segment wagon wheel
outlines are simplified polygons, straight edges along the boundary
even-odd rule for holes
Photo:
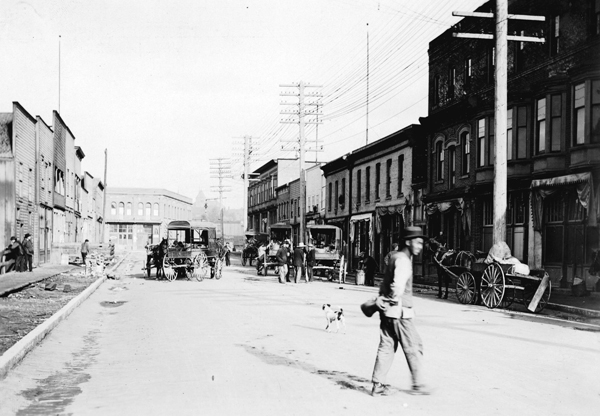
[[[207,276],[209,268],[208,262],[205,253],[200,253],[195,257],[194,262],[194,277],[199,281],[203,281],[206,276]]]
[[[551,281],[548,281],[548,285],[545,290],[535,310],[533,313],[537,314],[543,310],[549,302],[551,290]],[[523,297],[523,303],[527,308],[536,292],[537,288],[529,288],[525,290]]]
[[[242,266],[246,266],[247,261],[246,256],[246,255],[244,252],[242,255],[242,261],[241,259]],[[250,264],[251,266],[251,262],[250,260]]]
[[[502,269],[497,263],[492,263],[484,270],[481,281],[481,295],[483,303],[489,308],[496,308],[500,303],[504,295],[505,287],[505,277]]]
[[[214,276],[217,280],[221,278],[222,277],[223,259],[219,258],[217,259],[216,259],[214,267]]]
[[[513,285],[513,281],[510,278],[506,277],[506,282],[504,294],[499,306],[505,309],[510,307],[514,301],[515,297],[515,289]]]
[[[458,276],[456,287],[456,295],[458,299],[461,304],[472,304],[476,302],[477,298],[476,284],[474,276],[469,272],[464,272]]]
[[[177,271],[172,266],[171,261],[166,254],[163,260],[163,269],[165,277],[168,281],[172,281],[175,280],[177,275]]]

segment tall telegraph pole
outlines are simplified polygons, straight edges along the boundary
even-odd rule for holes
[[[508,15],[508,0],[496,0],[496,6],[495,13],[469,12],[453,12],[453,16],[488,18],[495,18],[495,34],[453,33],[454,37],[463,38],[495,40],[495,79],[494,124],[495,133],[494,148],[494,180],[493,213],[494,222],[493,231],[493,244],[506,240],[507,179],[507,49],[508,40],[514,41],[544,43],[544,38],[525,36],[508,36],[508,19],[535,21],[545,21],[544,16]]]
[[[293,111],[281,111],[282,114],[294,115],[298,117],[297,120],[291,119],[282,120],[281,123],[295,124],[299,124],[299,167],[300,189],[300,213],[299,236],[299,241],[305,241],[306,193],[305,170],[305,155],[306,149],[305,124],[318,124],[318,121],[308,121],[304,118],[307,114],[305,109],[306,105],[319,107],[320,102],[313,102],[305,103],[305,97],[315,98],[319,98],[323,96],[319,93],[305,93],[305,88],[321,88],[321,86],[312,85],[308,85],[301,81],[296,84],[284,84],[279,86],[286,88],[298,88],[298,92],[282,92],[280,96],[294,96],[299,98],[298,103],[281,103],[282,105],[291,106],[297,106],[298,109]],[[316,111],[309,111],[308,115],[317,115]]]
[[[227,178],[231,178],[231,163],[230,159],[226,158],[217,158],[209,160],[210,166],[210,177],[218,179],[218,186],[212,186],[219,194],[219,201],[221,213],[220,217],[222,235],[220,236],[224,239],[224,220],[223,197],[223,192],[229,192],[231,189],[223,184],[223,179]]]

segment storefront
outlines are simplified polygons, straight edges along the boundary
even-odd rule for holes
[[[377,204],[375,214],[376,231],[375,244],[375,249],[372,255],[376,259],[380,266],[380,271],[383,271],[383,258],[392,250],[392,244],[396,243],[400,244],[403,230],[405,226],[404,216],[405,204],[393,204],[389,205],[383,204]]]
[[[371,243],[373,240],[373,216],[371,212],[367,214],[361,214],[355,215],[350,218],[350,223],[349,227],[350,231],[351,257],[350,261],[351,269],[356,269],[358,266],[359,257],[360,253],[364,251],[368,254],[373,256],[373,248]]]

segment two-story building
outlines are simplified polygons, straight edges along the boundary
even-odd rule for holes
[[[507,242],[514,256],[533,267],[542,267],[548,271],[554,284],[568,286],[574,275],[581,275],[599,241],[597,221],[600,213],[597,196],[600,179],[600,19],[600,4],[595,0],[559,0],[546,3],[516,0],[509,2],[509,14],[545,15],[546,22],[509,20],[509,33],[546,37],[546,43],[509,42],[508,53],[507,157],[508,161],[506,229]],[[492,246],[494,159],[494,41],[454,38],[453,31],[494,33],[493,19],[469,17],[431,42],[429,48],[429,115],[421,120],[428,137],[428,177],[424,201],[427,205],[429,236],[442,233],[450,248],[487,251]],[[489,1],[477,11],[489,11],[493,5]]]

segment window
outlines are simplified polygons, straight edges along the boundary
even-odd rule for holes
[[[329,185],[328,194],[328,211],[331,211],[332,206],[333,190],[333,185],[330,181]]]
[[[467,88],[471,85],[472,75],[472,60],[470,57],[465,60],[464,74],[465,78],[464,82],[465,88]]]
[[[592,143],[600,143],[600,80],[596,80],[591,82],[591,87],[592,91],[591,98],[591,115],[590,138]]]
[[[155,216],[159,216],[159,205],[158,203],[154,203],[153,208],[153,215]]]
[[[575,86],[574,95],[574,115],[575,119],[574,122],[575,130],[574,135],[575,141],[575,145],[583,144],[585,141],[585,85],[586,84],[582,83]]]
[[[538,99],[537,101],[536,141],[537,143],[536,150],[538,154],[545,152],[546,148],[546,98]]]
[[[124,215],[124,211],[125,205],[123,202],[120,202],[118,206],[118,214],[119,216],[123,216]]]
[[[440,78],[439,74],[434,76],[433,85],[433,105],[438,105],[440,102]]]
[[[561,150],[562,122],[562,96],[559,94],[551,96],[551,108],[550,131],[550,150],[554,152]]]
[[[112,202],[111,205],[111,216],[116,216],[117,212],[117,206],[116,202]]]
[[[551,56],[557,55],[560,51],[560,16],[555,16],[551,21],[552,25],[550,45],[551,49]]]
[[[513,108],[511,108],[507,110],[507,133],[506,137],[507,143],[507,160],[512,160],[513,158],[513,144],[514,140],[513,135]]]
[[[595,3],[593,4],[592,21],[592,33],[595,35],[600,35],[600,0],[591,0]]]
[[[391,158],[386,161],[386,198],[391,198],[391,178],[392,162]]]
[[[361,171],[360,168],[357,172],[357,178],[356,183],[357,187],[356,196],[356,204],[357,206],[361,204],[361,200],[362,184],[361,179],[362,181],[361,175]],[[368,194],[369,196],[368,189],[368,176],[369,168],[367,168],[367,184],[366,199],[368,203]]]
[[[337,180],[335,182],[335,195],[334,197],[335,199],[334,203],[335,207],[335,212],[336,214],[338,210],[339,200],[339,184]]]
[[[450,99],[454,98],[456,82],[456,71],[455,67],[451,67],[449,68],[448,81],[448,90],[447,95],[448,99]]]
[[[132,214],[132,203],[130,202],[128,202],[126,206],[126,214],[127,216],[131,216]]]
[[[517,107],[517,139],[516,145],[517,143],[516,155],[517,159],[523,159],[527,157],[527,107]]]
[[[449,176],[450,186],[454,186],[456,182],[456,146],[452,146],[448,148],[449,164]]]
[[[492,47],[488,49],[486,60],[487,60],[487,82],[491,84],[494,80],[495,64],[495,47]]]
[[[436,143],[436,158],[437,164],[436,181],[440,181],[444,179],[443,171],[444,167],[444,160],[443,143],[441,140]]]
[[[380,198],[380,192],[381,172],[381,164],[377,163],[375,167],[376,168],[375,175],[376,176],[375,181],[375,199],[377,202]]]
[[[138,206],[137,215],[142,216],[143,216],[143,203],[138,203]]]
[[[403,193],[403,186],[404,158],[404,154],[402,154],[398,156],[398,187],[397,192],[399,198]]]
[[[365,202],[368,203],[370,202],[371,189],[370,186],[371,182],[370,181],[371,172],[371,168],[369,165],[367,168],[366,166],[365,186]]]
[[[151,205],[150,203],[146,203],[145,208],[145,216],[149,217],[151,214]]]
[[[346,179],[344,178],[342,178],[341,184],[340,203],[341,209],[344,209],[345,202],[345,198],[346,190],[345,191],[346,185]]]
[[[462,175],[468,175],[470,171],[470,135],[468,131],[463,131],[460,135],[460,139],[462,147],[463,152],[462,163]]]
[[[485,166],[485,142],[486,124],[486,120],[487,119],[483,118],[478,120],[478,151],[479,149],[478,157],[478,166],[480,167]]]

